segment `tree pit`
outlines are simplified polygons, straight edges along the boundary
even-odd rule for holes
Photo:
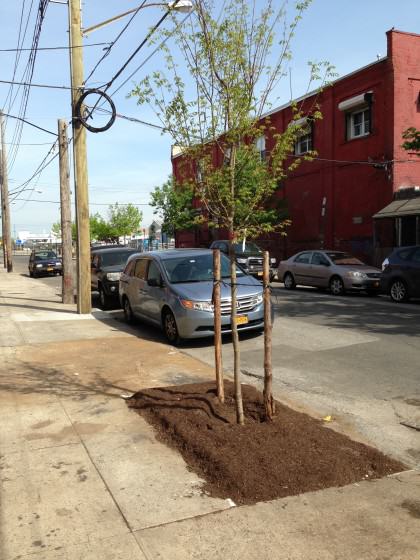
[[[375,479],[406,469],[405,465],[364,444],[355,441],[325,426],[322,420],[315,419],[306,414],[294,410],[276,401],[276,414],[272,422],[266,422],[262,395],[254,387],[242,385],[245,420],[245,425],[241,426],[236,423],[233,383],[225,381],[225,403],[221,404],[217,398],[214,383],[201,383],[148,389],[140,391],[127,401],[129,407],[138,411],[156,430],[158,439],[179,451],[190,469],[204,479],[203,491],[213,497],[230,498],[237,504],[250,504],[332,487],[339,487],[365,480]]]

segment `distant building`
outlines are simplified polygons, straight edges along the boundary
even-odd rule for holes
[[[378,263],[394,246],[420,244],[420,156],[402,149],[402,134],[410,125],[420,130],[420,35],[391,30],[387,34],[387,56],[353,72],[337,80],[320,94],[319,98],[323,119],[308,123],[307,132],[296,141],[294,157],[315,149],[319,155],[315,160],[302,163],[279,187],[277,196],[286,201],[292,224],[286,237],[272,236],[263,243],[277,257],[283,258],[303,249],[324,248],[349,251],[368,261]],[[208,246],[219,232],[203,227],[187,232],[177,232],[177,246]],[[283,132],[292,120],[292,108],[289,104],[269,112],[270,122],[277,132]],[[178,181],[184,172],[182,150],[173,150],[172,157],[173,172]],[[260,150],[268,158],[273,143],[272,135],[259,139]],[[310,94],[298,100],[309,117],[315,94]],[[224,156],[214,147],[215,163],[222,165]]]

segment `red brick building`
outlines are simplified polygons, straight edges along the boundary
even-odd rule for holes
[[[420,35],[392,30],[387,33],[387,56],[337,80],[318,97],[324,119],[314,122],[308,134],[300,137],[295,147],[295,156],[311,149],[316,150],[317,158],[312,161],[302,163],[296,171],[288,177],[279,190],[278,196],[286,200],[292,224],[285,239],[275,236],[262,242],[277,257],[283,258],[303,249],[322,248],[347,250],[371,262],[378,262],[394,246],[420,243],[420,157],[401,148],[403,131],[412,126],[420,129]],[[207,246],[219,232],[203,229],[193,232],[178,232],[177,239],[178,246]],[[293,118],[290,104],[269,112],[271,123],[280,132],[285,130]],[[172,162],[175,178],[180,179],[181,157],[173,154]],[[303,104],[304,111],[309,112],[314,100],[314,93],[297,100]],[[268,136],[265,140],[265,148],[269,153],[273,140]]]

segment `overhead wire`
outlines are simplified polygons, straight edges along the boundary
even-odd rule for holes
[[[138,7],[129,20],[113,41],[109,45],[105,50],[105,52],[103,55],[95,65],[85,80],[85,83],[89,81],[89,80],[100,65],[106,57],[108,57],[111,51],[115,45],[128,28],[137,15],[140,10],[142,9],[146,2],[146,0],[143,0],[142,4]]]
[[[32,47],[23,76],[27,76],[25,81],[29,82],[27,86],[24,87],[19,110],[19,117],[25,118],[28,105],[32,79],[33,77],[39,42],[43,23],[49,3],[49,0],[39,0],[37,16],[32,42]],[[12,169],[18,153],[23,129],[23,121],[18,121],[16,125],[12,139],[12,143],[15,144],[9,159],[9,172]],[[16,99],[16,95],[12,103],[13,104]]]
[[[108,46],[112,44],[111,42],[101,42],[97,43],[91,43],[82,45],[68,46],[70,45],[65,46],[43,47],[38,47],[37,50],[38,52],[43,51],[66,50],[81,48],[93,47],[100,46]],[[0,52],[22,52],[33,51],[33,48],[11,48],[7,49],[0,49]]]

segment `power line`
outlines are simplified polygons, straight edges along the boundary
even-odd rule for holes
[[[60,201],[46,200],[32,199],[28,199],[17,198],[12,200],[20,200],[28,202],[45,203],[59,204],[60,206],[61,202]],[[135,206],[149,206],[149,203],[122,203],[118,202],[116,203],[120,206],[126,206],[130,205]],[[114,203],[91,203],[90,201],[89,205],[92,206],[110,206]]]
[[[46,133],[53,135],[57,137],[57,133],[55,133],[37,125],[23,118],[5,113],[3,113],[6,117],[10,118],[15,119],[29,125]],[[13,145],[17,145],[16,143],[12,142],[9,144]],[[20,142],[19,145],[21,145]]]
[[[85,80],[86,83],[97,69],[102,62],[110,53],[112,49],[127,29],[139,12],[143,7],[147,0],[143,0],[142,4],[140,5],[130,18],[126,25],[123,28],[117,36],[111,43],[105,51],[106,51],[96,64]]]
[[[35,50],[40,51],[67,50],[79,48],[93,47],[100,46],[108,46],[113,44],[109,42],[99,42],[101,43],[96,43],[80,45],[76,46],[65,46],[43,47],[39,47]],[[7,49],[0,49],[0,52],[21,52],[34,51],[34,48],[11,48]]]

